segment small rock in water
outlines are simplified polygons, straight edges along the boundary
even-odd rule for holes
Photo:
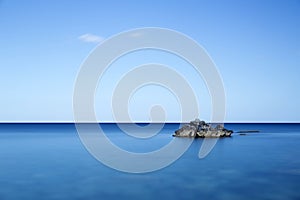
[[[199,119],[195,119],[195,120],[184,126],[178,130],[176,130],[174,135],[172,136],[179,137],[198,137],[202,138],[209,137],[230,137],[233,132],[232,130],[228,130],[226,129],[221,125],[220,124],[215,127],[213,127],[209,124],[205,123],[205,121],[200,121]]]

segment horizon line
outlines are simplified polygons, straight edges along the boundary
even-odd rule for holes
[[[190,121],[181,122],[179,121],[172,121],[160,122],[142,121],[127,121],[129,122],[124,121],[120,122],[110,121],[103,121],[91,122],[87,121],[83,122],[67,121],[0,121],[0,124],[23,124],[29,123],[28,124],[32,123],[39,124],[47,124],[45,123],[52,124],[69,124],[84,123],[88,124],[89,123],[99,123],[97,124],[113,123],[117,124],[118,123],[128,123],[126,124],[130,123],[134,124],[139,123],[149,123],[147,124],[153,123],[151,124],[160,123],[167,123],[165,124],[172,123],[190,123]],[[300,121],[232,121],[216,122],[212,122],[203,120],[208,123],[300,123]]]

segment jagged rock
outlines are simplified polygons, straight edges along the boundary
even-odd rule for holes
[[[233,132],[232,130],[228,130],[223,127],[223,126],[219,124],[215,127],[214,127],[211,125],[204,122],[206,121],[200,121],[199,119],[195,119],[195,120],[190,122],[189,124],[185,125],[181,128],[180,129],[175,131],[175,134],[172,136],[181,137],[199,137],[203,138],[208,137],[230,137]]]

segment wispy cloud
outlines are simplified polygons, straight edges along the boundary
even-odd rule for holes
[[[83,35],[82,35],[78,37],[78,39],[84,42],[94,43],[98,43],[104,40],[104,38],[100,36],[95,35],[88,33]]]
[[[129,36],[134,37],[141,37],[143,34],[144,33],[140,31],[138,32],[133,33]]]

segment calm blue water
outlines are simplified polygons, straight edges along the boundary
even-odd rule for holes
[[[205,159],[198,159],[198,153],[203,139],[196,139],[186,153],[178,160],[166,168],[155,172],[144,174],[132,174],[119,172],[107,167],[96,160],[86,151],[79,138],[73,124],[0,124],[0,199],[8,200],[13,199],[118,199],[225,199],[233,200],[239,199],[300,199],[300,124],[227,124],[225,127],[236,131],[253,129],[262,131],[258,133],[249,133],[245,136],[235,134],[230,138],[219,139],[211,153]],[[111,141],[128,151],[143,152],[151,151],[163,146],[171,140],[173,132],[178,128],[178,124],[167,124],[159,134],[150,140],[138,140],[126,135],[114,124],[105,124],[103,127]]]

